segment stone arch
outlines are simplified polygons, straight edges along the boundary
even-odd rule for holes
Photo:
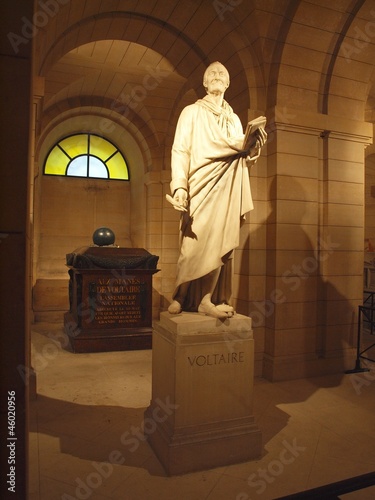
[[[151,149],[157,149],[160,145],[157,138],[147,122],[142,119],[139,115],[129,108],[126,118],[121,111],[124,104],[120,102],[115,103],[110,99],[106,98],[98,100],[97,96],[78,96],[69,100],[69,109],[63,111],[60,101],[48,109],[44,118],[46,123],[42,129],[43,131],[36,144],[36,156],[39,156],[39,151],[45,140],[53,128],[64,122],[77,116],[88,114],[100,120],[109,120],[123,128],[131,134],[138,145],[143,156],[145,173],[152,168],[152,162]],[[147,137],[147,142],[144,138]]]
[[[332,41],[333,45],[332,53],[328,53],[325,61],[320,84],[318,111],[327,114],[328,112],[328,102],[332,79],[333,70],[343,43],[345,43],[345,38],[357,15],[365,0],[358,0],[354,4],[350,12],[347,13],[346,19],[343,19],[342,27],[340,31],[335,33]]]
[[[61,32],[37,63],[38,75],[45,76],[56,60],[60,58],[78,46],[89,42],[110,39],[123,39],[143,45],[161,53],[164,45],[175,46],[173,64],[178,74],[182,74],[191,87],[195,85],[194,72],[192,77],[190,72],[197,67],[205,68],[205,64],[209,61],[199,48],[188,36],[177,29],[161,20],[135,12],[124,12],[108,13],[104,12],[81,20]],[[119,116],[125,105],[115,98],[111,99],[95,96],[76,95],[56,102],[43,112],[43,126],[48,125],[48,121],[54,118],[63,111],[73,113],[81,107],[95,106],[100,114],[105,109],[116,112],[116,107]],[[156,156],[160,157],[158,149],[164,140],[159,137],[153,126],[152,118],[144,107],[136,110],[126,109],[128,116],[127,124],[131,123],[138,136],[142,135],[142,146],[148,160],[145,164],[146,168],[152,170],[152,161],[150,157],[150,150],[156,151]],[[131,29],[127,29],[131,23]]]
[[[368,119],[372,120],[372,113],[371,108],[373,101],[371,95],[375,80],[374,66],[375,54],[375,10],[371,1],[366,0],[356,2],[356,13],[348,21],[345,32],[337,49],[337,53],[331,65],[331,72],[329,76],[329,94],[327,91],[325,106],[327,112],[349,119],[362,120]]]
[[[345,85],[345,79],[353,81],[353,70],[343,64],[345,60],[345,53],[355,41],[355,34],[363,23],[369,23],[369,2],[365,0],[358,0],[354,3],[348,0],[338,7],[326,6],[318,6],[302,0],[298,2],[291,2],[286,16],[279,30],[278,38],[284,42],[276,44],[273,54],[274,66],[270,73],[268,102],[270,106],[277,104],[299,109],[308,109],[313,112],[318,112],[326,114],[331,111],[337,114],[338,100],[335,95],[339,83],[341,92]],[[353,91],[353,83],[351,87],[347,85],[347,98]],[[357,103],[364,100],[363,88],[360,88],[362,95],[360,99],[356,99]],[[353,53],[357,52],[354,45]],[[370,42],[367,48],[370,52]]]
[[[120,11],[113,14],[106,12],[85,18],[70,26],[54,40],[37,65],[38,75],[44,76],[48,67],[65,54],[78,46],[89,42],[108,39],[116,39],[132,41],[151,48],[157,52],[164,49],[166,43],[172,46],[176,45],[176,59],[172,63],[184,77],[188,77],[192,69],[201,63],[208,62],[206,56],[186,34],[179,32],[176,28],[160,19],[134,12]],[[126,30],[131,22],[131,29]]]
[[[235,21],[224,25],[218,17],[212,21],[210,28],[216,33],[224,30],[222,38],[215,36],[216,42],[212,43],[212,38],[207,37],[198,43],[193,40],[194,34],[187,33],[183,26],[179,26],[177,18],[175,25],[173,17],[169,21],[139,12],[122,10],[111,12],[98,12],[88,17],[78,20],[56,35],[47,48],[40,34],[38,55],[40,54],[36,62],[37,73],[41,76],[45,75],[51,65],[65,54],[80,45],[97,40],[115,39],[135,42],[163,54],[166,46],[171,48],[167,55],[176,72],[184,78],[189,81],[191,88],[198,90],[201,86],[201,75],[207,65],[215,60],[220,60],[227,66],[234,78],[243,79],[243,83],[236,88],[232,86],[235,101],[240,95],[242,104],[245,95],[248,104],[244,107],[248,108],[250,99],[252,109],[258,109],[265,106],[257,101],[260,88],[263,92],[265,87],[253,45],[258,37],[255,20],[253,24],[254,28],[248,44],[230,27]],[[210,16],[214,11],[212,5],[202,4],[197,11],[199,15]],[[236,9],[244,8],[246,12],[246,6],[241,3]],[[229,19],[235,15],[228,12]],[[251,1],[251,9],[255,8]]]

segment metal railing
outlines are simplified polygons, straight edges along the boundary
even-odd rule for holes
[[[356,373],[369,371],[369,369],[361,366],[361,360],[364,359],[371,362],[375,362],[375,360],[364,355],[366,353],[375,346],[375,342],[363,349],[361,348],[362,342],[362,333],[364,322],[368,324],[371,336],[375,334],[375,291],[365,291],[366,297],[363,303],[363,305],[359,306],[358,315],[357,342],[357,351],[355,365],[354,369],[345,371],[345,373]]]
[[[327,500],[340,499],[339,495],[342,495],[370,487],[375,485],[375,472],[372,472],[365,474],[319,487],[277,498],[276,500],[289,500],[296,499],[303,500],[312,499]]]

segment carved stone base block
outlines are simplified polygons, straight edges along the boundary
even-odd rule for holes
[[[256,459],[261,455],[261,434],[254,422],[252,409],[254,353],[251,318],[239,314],[228,320],[219,320],[195,313],[185,313],[174,315],[164,312],[154,327],[153,336],[152,380],[152,402],[145,412],[144,431],[152,448],[169,475],[181,474]]]

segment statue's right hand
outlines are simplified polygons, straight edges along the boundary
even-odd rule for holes
[[[185,211],[187,207],[188,203],[187,199],[188,195],[186,190],[182,188],[178,188],[174,193],[173,197],[174,203],[175,201],[174,207],[176,210]]]

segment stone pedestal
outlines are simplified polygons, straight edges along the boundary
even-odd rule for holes
[[[251,318],[239,314],[228,320],[219,320],[195,313],[184,313],[174,316],[164,311],[153,331],[152,402],[145,412],[144,431],[152,448],[169,475],[179,474],[221,466],[259,458],[261,454],[261,434],[254,422],[252,410],[254,353]]]

